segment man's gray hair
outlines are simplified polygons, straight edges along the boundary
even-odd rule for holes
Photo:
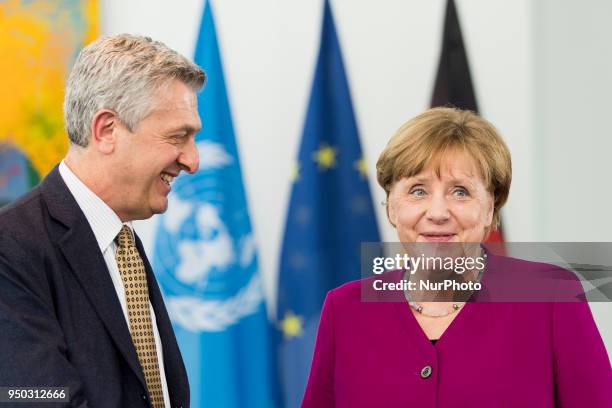
[[[120,121],[132,132],[142,120],[155,109],[155,94],[172,79],[180,80],[197,92],[204,84],[207,77],[201,68],[164,44],[147,37],[125,34],[99,38],[81,50],[68,77],[63,107],[66,129],[72,144],[85,147],[89,144],[91,137],[91,122],[95,112],[104,108],[112,110],[118,114]]]

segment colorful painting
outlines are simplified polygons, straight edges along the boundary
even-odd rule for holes
[[[7,0],[0,2],[0,48],[2,55],[0,66],[0,167],[0,205],[23,190],[23,183],[27,183],[26,190],[34,184],[62,159],[68,149],[68,140],[63,123],[62,103],[66,76],[79,50],[98,35],[98,17],[97,0]]]
[[[38,175],[32,167],[31,163],[23,153],[7,144],[0,145],[0,207],[12,201],[27,192],[31,186],[35,184],[38,180]]]

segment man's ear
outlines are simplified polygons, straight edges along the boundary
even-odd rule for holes
[[[117,113],[109,109],[101,109],[94,114],[91,124],[91,138],[90,143],[93,148],[104,154],[109,154],[114,151],[116,142],[116,131],[120,125],[120,122]]]

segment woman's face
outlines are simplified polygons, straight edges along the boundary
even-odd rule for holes
[[[485,240],[492,222],[494,203],[493,196],[487,189],[475,165],[474,159],[465,152],[449,153],[440,161],[439,178],[433,166],[428,166],[420,173],[412,177],[401,179],[394,184],[389,195],[389,219],[396,227],[400,242],[462,242],[479,243]]]

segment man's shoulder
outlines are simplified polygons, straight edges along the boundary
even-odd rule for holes
[[[44,204],[40,188],[37,186],[16,200],[0,209],[0,240],[3,244],[0,247],[5,245],[10,241],[23,245],[28,242],[33,242],[39,239],[41,232],[44,227],[44,219],[45,215]]]
[[[40,190],[40,186],[36,186],[28,192],[0,209],[0,225],[4,226],[24,217],[29,218],[41,213],[38,210],[42,208],[42,195]]]

